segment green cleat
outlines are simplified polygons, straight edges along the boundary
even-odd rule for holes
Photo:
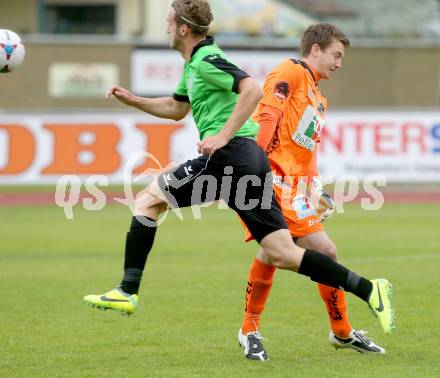
[[[88,295],[83,298],[87,303],[93,307],[103,310],[111,309],[112,310],[118,311],[125,315],[130,315],[134,313],[138,304],[138,295],[134,294],[131,295],[123,292],[120,288],[115,288],[101,295]]]
[[[394,331],[395,327],[395,315],[391,305],[392,289],[392,284],[387,280],[382,278],[380,279],[374,279],[370,281],[373,286],[373,288],[368,301],[369,306],[375,316],[378,317],[383,330],[386,334],[390,334]]]

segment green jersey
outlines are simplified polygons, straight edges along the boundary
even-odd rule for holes
[[[231,115],[238,100],[238,90],[240,81],[249,75],[230,62],[221,49],[214,42],[213,37],[208,37],[194,47],[190,60],[184,64],[184,71],[173,97],[177,101],[187,102],[191,104],[194,119],[202,141],[207,136],[217,134],[222,128]],[[235,136],[256,138],[259,125],[249,118],[236,133]]]

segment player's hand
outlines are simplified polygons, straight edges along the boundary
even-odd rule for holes
[[[335,209],[335,204],[333,200],[329,194],[325,191],[323,185],[318,177],[314,177],[312,181],[310,197],[313,205],[320,220],[322,222],[329,218],[333,213]]]
[[[116,97],[118,100],[127,105],[132,106],[136,106],[138,98],[138,97],[133,94],[128,90],[122,87],[118,86],[112,86],[107,93],[106,97],[107,99],[111,97],[112,95]]]
[[[333,213],[335,209],[335,204],[333,200],[329,194],[323,190],[322,189],[321,194],[319,200],[319,205],[317,210],[316,211],[321,221],[322,222],[328,219]]]
[[[224,137],[220,134],[216,134],[218,135],[210,136],[206,137],[205,139],[197,144],[198,150],[199,153],[206,156],[211,156],[217,150],[223,147],[228,143],[229,139]]]

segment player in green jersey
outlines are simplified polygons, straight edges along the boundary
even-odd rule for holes
[[[391,285],[385,280],[368,280],[343,267],[326,256],[315,251],[302,249],[294,244],[272,190],[271,170],[265,154],[254,141],[259,126],[249,119],[262,96],[262,92],[257,82],[245,72],[230,62],[223,52],[207,34],[212,17],[209,5],[206,0],[174,0],[168,16],[168,33],[171,47],[180,52],[185,61],[184,72],[173,97],[155,98],[141,98],[118,86],[112,88],[109,93],[124,103],[159,117],[178,120],[186,116],[191,109],[200,134],[198,149],[201,155],[157,177],[147,188],[137,195],[134,214],[126,240],[123,280],[118,287],[103,294],[85,296],[85,301],[93,306],[104,309],[112,309],[131,315],[138,305],[138,291],[146,260],[154,242],[158,216],[169,207],[181,208],[222,199],[241,217],[255,239],[260,244],[275,267],[294,271],[307,276],[315,281],[351,292],[368,303],[370,307],[379,318],[384,331],[390,333],[393,327],[393,315],[390,301]],[[264,359],[265,352],[258,335],[251,335],[243,344],[253,343],[261,346],[254,350],[257,358]]]

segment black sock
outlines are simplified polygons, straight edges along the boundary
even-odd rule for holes
[[[120,287],[123,291],[129,294],[137,294],[139,289],[143,271],[145,266],[148,255],[153,245],[157,226],[156,220],[143,216],[137,216],[132,218],[132,222],[130,227],[130,231],[127,233],[125,251],[124,274]]]
[[[327,256],[318,252],[310,250],[306,250],[300,266],[298,272],[300,274],[308,276],[313,281],[336,288],[340,288],[352,293],[367,302],[372,290],[372,285],[370,281],[360,276],[334,261]]]

